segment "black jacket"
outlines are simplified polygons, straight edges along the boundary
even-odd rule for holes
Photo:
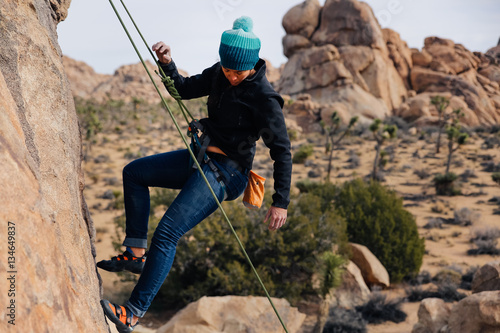
[[[266,77],[266,64],[261,58],[255,67],[256,73],[251,77],[244,80],[237,86],[232,86],[223,74],[220,63],[217,63],[200,74],[189,77],[184,77],[179,74],[173,61],[167,65],[161,64],[163,71],[174,80],[176,88],[183,99],[191,99],[208,95],[208,117],[200,120],[211,140],[211,145],[217,146],[230,158],[238,162],[242,167],[251,169],[255,153],[256,146],[255,142],[261,137],[266,145],[270,150],[270,155],[274,162],[274,187],[276,192],[273,196],[273,206],[287,208],[289,201],[292,165],[289,140],[282,110],[284,102],[280,95],[273,89]]]

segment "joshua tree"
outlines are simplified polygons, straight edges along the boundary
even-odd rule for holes
[[[438,112],[439,117],[438,124],[438,128],[439,128],[437,141],[436,148],[436,154],[439,153],[440,149],[441,134],[450,116],[446,114],[445,113],[445,109],[449,106],[450,102],[451,101],[447,98],[442,96],[436,95],[438,96],[433,96],[431,99],[431,104],[435,105]]]
[[[451,161],[454,153],[458,150],[460,146],[464,144],[468,138],[468,134],[460,131],[459,119],[463,116],[461,109],[457,109],[452,112],[450,116],[454,118],[452,124],[448,126],[446,131],[448,139],[448,155],[445,174],[439,174],[435,176],[434,181],[436,189],[436,193],[439,195],[454,195],[460,192],[456,188],[455,190],[454,182],[457,178],[456,174],[450,172]]]
[[[460,146],[464,144],[468,137],[468,134],[460,131],[461,126],[458,124],[458,120],[463,116],[461,109],[453,110],[454,119],[452,124],[448,127],[446,132],[448,137],[448,157],[445,174],[448,174],[449,172],[451,162],[453,153],[458,150]]]
[[[386,124],[381,127],[382,123],[381,119],[375,119],[373,123],[371,124],[369,128],[372,133],[376,141],[376,153],[374,161],[372,173],[371,177],[374,179],[377,179],[377,171],[379,163],[379,159],[381,154],[381,148],[386,139],[391,139],[396,137],[397,131],[397,127],[394,125],[388,125]]]
[[[349,123],[346,128],[344,128],[342,133],[340,133],[341,124],[341,120],[338,115],[337,111],[334,111],[331,117],[332,126],[326,127],[324,121],[321,121],[321,125],[326,134],[325,153],[329,153],[329,159],[326,180],[328,182],[330,181],[330,177],[332,166],[333,155],[333,151],[349,132],[358,120],[358,116],[352,117]]]
[[[325,252],[321,259],[321,266],[320,277],[321,281],[319,293],[322,299],[320,307],[320,312],[318,316],[318,320],[313,330],[313,333],[322,333],[328,317],[328,313],[330,306],[330,291],[334,288],[338,287],[342,282],[342,274],[344,270],[343,265],[344,267],[345,262],[344,258],[331,252]]]

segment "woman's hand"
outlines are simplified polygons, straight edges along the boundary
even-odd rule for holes
[[[282,227],[286,222],[287,216],[287,210],[282,208],[271,206],[267,213],[265,217],[264,222],[265,223],[270,219],[270,221],[268,227],[269,230],[275,231]]]
[[[171,48],[163,42],[160,41],[152,46],[152,50],[157,53],[156,54],[160,62],[166,64],[170,63],[172,61],[171,52]]]

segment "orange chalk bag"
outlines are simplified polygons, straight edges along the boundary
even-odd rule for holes
[[[266,179],[263,177],[252,171],[250,171],[248,176],[249,178],[247,186],[244,192],[243,200],[243,204],[248,208],[253,209],[259,209],[262,205],[265,191],[264,187]]]

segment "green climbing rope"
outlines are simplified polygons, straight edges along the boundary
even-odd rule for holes
[[[140,60],[156,90],[160,97],[163,105],[167,111],[171,118],[199,172],[209,189],[233,234],[236,239],[238,244],[258,281],[265,293],[285,332],[288,333],[286,326],[275,306],[266,288],[245,249],[239,237],[233,227],[226,213],[211,186],[196,158],[169,106],[154,80],[141,55],[127,29],[112,0],[109,1],[124,30]],[[161,71],[161,77],[172,97],[176,100],[188,124],[189,124],[188,115],[193,119],[187,108],[182,101],[180,96],[174,86],[173,80],[164,73],[158,61],[150,49],[147,43],[124,3],[120,0],[123,6],[145,45]]]

